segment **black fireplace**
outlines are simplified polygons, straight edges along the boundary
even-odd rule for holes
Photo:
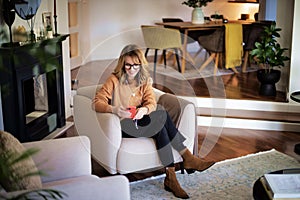
[[[41,140],[56,129],[64,126],[66,122],[65,117],[64,92],[62,56],[62,41],[66,39],[67,35],[61,35],[54,38],[32,43],[26,44],[19,46],[14,46],[0,47],[0,82],[3,122],[4,130],[11,133],[22,142]]]

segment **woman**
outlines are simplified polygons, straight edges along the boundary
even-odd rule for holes
[[[205,162],[193,155],[186,147],[183,143],[185,139],[183,135],[178,131],[167,112],[163,110],[157,109],[157,105],[152,86],[152,80],[147,69],[148,63],[141,49],[135,45],[127,45],[122,51],[116,67],[113,72],[103,85],[101,89],[97,92],[93,101],[93,108],[98,112],[108,112],[113,113],[119,116],[121,120],[122,137],[152,137],[155,141],[160,159],[166,170],[166,177],[164,181],[164,186],[167,191],[171,191],[176,197],[183,198],[190,198],[187,194],[181,187],[178,182],[176,177],[173,157],[172,152],[172,147],[178,151],[183,156],[183,165],[187,172],[195,170],[202,171],[208,168],[214,164],[213,162]],[[129,110],[131,108],[134,110]]]

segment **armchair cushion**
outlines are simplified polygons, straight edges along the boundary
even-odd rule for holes
[[[12,191],[28,189],[35,189],[42,188],[41,176],[37,175],[31,176],[25,176],[30,172],[37,172],[38,170],[34,162],[31,157],[28,158],[11,165],[7,174],[12,175],[8,179],[4,179],[1,176],[0,182],[1,186],[8,192]],[[24,146],[12,135],[9,133],[4,131],[0,131],[0,158],[1,162],[6,162],[7,155],[11,158],[7,158],[11,161],[15,159],[20,155],[26,150]]]
[[[182,112],[186,105],[192,103],[181,98],[177,98],[175,95],[167,93],[166,93],[160,96],[158,101],[157,104],[159,104],[164,107],[164,108],[169,114],[172,120],[177,127],[178,127],[179,122],[182,114]]]

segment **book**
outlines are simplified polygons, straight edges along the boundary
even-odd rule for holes
[[[265,174],[263,179],[261,179],[261,181],[264,186],[267,193],[272,200],[300,200],[300,174]]]
[[[271,190],[269,185],[268,185],[264,176],[263,176],[261,177],[260,178],[260,183],[261,181],[263,188],[264,186],[264,190],[268,196],[270,200],[273,199],[273,194]]]

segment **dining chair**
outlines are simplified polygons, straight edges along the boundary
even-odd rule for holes
[[[246,69],[249,64],[250,67],[250,60],[249,58],[251,50],[255,47],[255,42],[259,41],[261,34],[266,26],[270,26],[274,21],[259,21],[261,22],[256,22],[251,24],[247,24],[243,25],[243,41],[244,45],[243,48],[244,52],[243,59],[242,68],[242,72],[246,72]]]
[[[231,24],[226,24],[220,27],[215,29],[215,31],[211,34],[198,37],[199,44],[204,48],[210,53],[210,57],[200,66],[200,71],[206,67],[215,59],[214,71],[215,75],[219,66],[219,60],[220,62],[220,66],[232,69],[236,73],[238,73],[236,66],[241,65],[242,59],[243,46],[242,37],[242,24]],[[225,66],[224,62],[225,60]]]
[[[222,27],[214,28],[212,34],[199,36],[198,41],[199,43],[210,55],[200,67],[199,71],[201,71],[205,68],[214,60],[215,60],[214,70],[214,74],[216,74],[218,67],[219,63],[219,59],[220,60],[222,64],[225,46],[225,26],[220,26]]]
[[[193,57],[187,51],[187,55],[189,59],[190,60],[191,60],[193,64],[195,63],[194,59],[203,51],[203,47],[199,44],[198,40],[199,36],[203,35],[207,35],[211,33],[211,30],[200,30],[196,31],[189,31],[188,33],[187,44],[191,44],[195,42],[198,42],[199,46],[199,50],[197,51]],[[184,20],[180,18],[162,18],[162,20],[164,23],[171,22],[184,22]],[[182,42],[183,44],[184,38],[184,34],[185,34],[183,30],[180,30],[181,34]],[[167,25],[164,25],[165,28],[172,28]]]
[[[164,23],[173,22],[184,22],[184,20],[180,18],[162,18],[162,20]],[[188,44],[195,43],[193,42],[197,41],[197,36],[196,38],[194,34],[188,34],[187,43]],[[181,34],[181,39],[183,45],[184,39],[184,32],[183,30],[179,30]],[[194,60],[191,55],[187,52],[187,56],[189,60],[193,63],[194,63]],[[171,51],[170,53],[166,55],[167,60],[169,57],[173,55],[173,54]],[[167,25],[164,25],[165,28],[173,28]]]
[[[169,50],[174,50],[175,52],[176,59],[178,68],[178,70],[181,74],[181,69],[179,57],[179,53],[182,53],[182,45],[181,40],[180,31],[176,29],[165,28],[161,26],[143,25],[141,25],[142,32],[144,40],[146,46],[145,57],[147,58],[148,53],[150,49],[151,49],[155,50],[154,57],[154,61],[153,76],[155,77],[156,72],[156,68],[157,56],[159,50],[162,50],[164,59],[164,65],[166,68],[166,51]]]

